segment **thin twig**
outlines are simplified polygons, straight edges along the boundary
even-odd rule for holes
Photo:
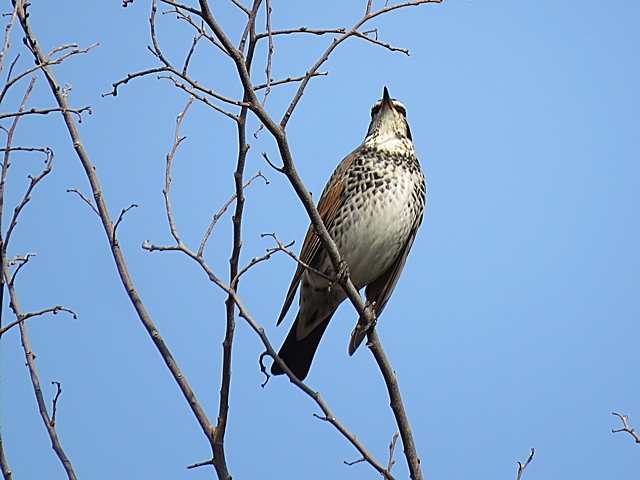
[[[60,382],[56,381],[51,381],[52,384],[56,386],[56,393],[52,401],[52,413],[50,421],[50,424],[52,427],[55,426],[56,421],[57,405],[58,400],[62,392],[61,386]]]
[[[60,112],[63,110],[59,107],[55,107],[51,108],[44,108],[46,109],[33,108],[23,111],[0,114],[0,119],[34,114],[41,115],[45,115],[54,112]],[[82,118],[81,114],[86,111],[91,115],[92,111],[90,106],[86,106],[79,109],[70,109],[66,111],[78,115],[78,122],[82,124]]]
[[[125,214],[130,210],[139,206],[137,205],[139,204],[133,203],[129,205],[129,206],[122,209],[113,227],[113,233],[112,242],[117,244],[117,240],[116,233],[117,228],[123,219]]]
[[[265,68],[266,80],[262,102],[262,107],[264,108],[268,96],[271,90],[271,84],[272,80],[271,76],[272,72],[272,60],[275,47],[274,46],[273,37],[271,33],[272,29],[271,24],[271,18],[272,10],[270,0],[265,0],[266,29],[268,36],[268,45],[266,66]],[[258,138],[258,133],[264,127],[263,123],[260,123],[253,134],[254,138]],[[252,40],[257,43],[257,37],[254,33]]]
[[[533,458],[535,450],[534,448],[531,448],[531,451],[527,459],[523,464],[519,460],[518,463],[518,468],[516,480],[521,480],[521,477],[526,467],[529,465]]]
[[[372,38],[367,35],[363,32],[355,32],[354,35],[358,37],[385,48],[391,51],[398,51],[403,53],[409,56],[410,54],[408,49],[401,47],[397,47],[393,46],[388,43],[380,41],[376,38]]]
[[[24,257],[20,257],[19,255],[15,255],[12,259],[7,262],[7,266],[11,266],[15,264],[19,264],[8,281],[13,285],[18,274],[20,270],[24,267],[31,257],[35,256],[37,253],[26,253]],[[8,244],[7,238],[5,240],[2,254],[4,259],[6,257],[6,248]]]
[[[623,427],[619,429],[612,429],[612,433],[624,432],[628,432],[634,439],[636,443],[640,443],[640,437],[634,428],[630,428],[627,422],[629,415],[625,414],[621,414],[617,412],[612,412],[612,414],[618,416],[623,423]]]
[[[279,172],[284,174],[286,172],[285,171],[284,167],[279,167],[272,163],[268,156],[266,152],[262,152],[262,155],[266,162],[275,170]]]
[[[29,318],[43,315],[47,313],[53,313],[54,315],[61,311],[69,312],[72,315],[73,319],[77,319],[77,315],[73,310],[65,308],[60,305],[55,305],[57,306],[47,308],[34,312],[29,312],[23,315],[0,329],[0,337],[10,329],[15,326]],[[11,283],[14,283],[12,277]]]
[[[6,254],[6,248],[17,222],[18,216],[26,204],[29,202],[31,193],[40,180],[50,173],[54,155],[52,150],[49,149],[45,151],[47,156],[45,162],[45,166],[39,175],[35,177],[29,176],[30,183],[21,201],[15,208],[8,228],[5,236],[3,248]],[[4,200],[4,189],[9,162],[9,156],[11,149],[11,144],[20,116],[15,116],[8,133],[2,170],[0,177],[0,198],[2,198],[2,203],[0,203],[0,216],[2,216]],[[20,112],[24,110],[26,103],[36,81],[36,76],[33,76],[26,90],[18,110]]]
[[[175,13],[178,17],[178,18],[183,20],[190,24],[198,33],[197,37],[198,36],[205,38],[219,49],[226,55],[228,54],[222,45],[209,33],[206,30],[203,21],[200,25],[196,23],[192,17],[184,12],[181,8],[176,6],[175,10],[170,10],[162,13],[164,14]],[[168,1],[162,0],[165,3],[169,3]]]
[[[238,0],[231,0],[235,5],[245,13],[248,15],[251,15],[252,11],[245,6]]]
[[[157,79],[168,79],[172,81],[176,87],[183,90],[196,99],[204,103],[220,113],[221,113],[233,120],[237,121],[238,117],[234,114],[215,104],[204,95],[200,95],[194,91],[194,89],[190,86],[178,81],[176,78],[171,75],[160,75]]]
[[[268,37],[269,35],[273,36],[280,35],[303,33],[313,34],[318,36],[328,34],[340,34],[345,33],[346,27],[323,29],[311,29],[303,26],[301,27],[288,29],[274,30],[269,34],[269,31],[256,34],[256,38],[260,39]]]
[[[152,74],[157,73],[169,71],[166,67],[156,67],[133,73],[129,73],[125,78],[112,83],[112,91],[108,92],[102,94],[102,97],[108,96],[110,95],[115,97],[118,93],[118,86],[127,84],[130,80]]]
[[[182,111],[176,116],[176,122],[173,145],[170,151],[166,156],[165,179],[165,186],[163,190],[163,195],[165,202],[165,209],[171,233],[176,242],[180,244],[181,242],[173,216],[170,198],[170,188],[172,180],[171,175],[171,170],[172,162],[178,147],[180,144],[186,137],[180,135],[180,127],[183,119],[194,100],[194,96],[191,95]]]
[[[5,27],[5,35],[2,49],[0,52],[0,72],[2,71],[4,60],[8,51],[10,44],[10,37],[11,31],[17,17],[17,5],[14,5],[13,11],[11,17],[9,21]]]
[[[272,254],[278,251],[281,251],[285,253],[298,263],[301,266],[315,275],[326,280],[333,283],[336,281],[336,277],[329,275],[318,270],[312,267],[303,261],[292,251],[288,247],[292,246],[294,242],[293,241],[286,245],[281,242],[275,233],[263,233],[260,237],[264,237],[268,236],[273,238],[277,244],[277,247],[271,248],[267,250]]]
[[[162,3],[173,6],[177,8],[182,9],[189,12],[194,14],[200,16],[201,12],[198,10],[190,6],[183,4],[180,3],[174,0],[160,0],[163,2]]]
[[[270,82],[270,86],[275,86],[287,83],[296,82],[302,81],[306,76],[299,76],[295,77],[290,76],[286,77],[286,78]],[[257,91],[266,88],[268,84],[267,83],[263,83],[253,86],[254,91]],[[328,75],[329,71],[323,71],[319,72],[315,72],[312,76],[324,76]]]
[[[353,461],[349,461],[343,460],[343,463],[348,466],[352,466],[357,464],[360,463],[366,462],[366,458],[365,457],[361,457]],[[319,416],[314,414],[315,417],[320,419],[325,420],[325,419]]]
[[[192,463],[194,464],[187,465],[186,469],[191,469],[200,467],[204,466],[213,465],[215,460],[211,459],[209,460],[198,462]]]
[[[200,39],[204,36],[202,33],[198,33],[200,34],[194,36],[191,47],[190,48],[185,59],[182,70],[182,74],[186,76],[189,63],[193,54],[195,50],[195,48]]]
[[[301,82],[295,95],[280,122],[280,126],[284,129],[295,108],[300,100],[308,82],[316,71],[327,61],[330,55],[337,46],[352,36],[357,36],[361,26],[370,20],[380,15],[396,9],[419,5],[429,3],[440,3],[442,0],[417,0],[399,3],[392,5],[387,5],[375,11],[371,12],[371,0],[369,0],[366,9],[365,15],[358,21],[354,25],[350,30],[344,32],[341,36],[334,38],[331,44],[309,70]]]
[[[392,466],[396,463],[393,457],[394,456],[394,452],[397,440],[399,436],[399,431],[393,435],[393,436],[391,441],[389,445],[389,459],[387,469],[389,471],[391,471]]]
[[[226,211],[231,204],[235,200],[238,194],[235,191],[231,196],[220,209],[213,217],[202,240],[197,253],[198,256],[202,256],[205,247],[214,227],[219,219]],[[259,171],[248,179],[244,184],[243,188],[247,188],[256,178],[262,178],[267,186],[269,183],[268,179]]]
[[[83,201],[89,205],[96,215],[100,216],[100,214],[94,204],[80,191],[77,189],[73,188],[71,189],[67,189],[66,192],[69,193],[76,193]]]
[[[52,150],[48,147],[24,147],[18,146],[16,147],[10,147],[8,148],[4,147],[0,148],[0,152],[4,152],[8,151],[10,152],[15,151],[38,152],[39,152],[47,154]]]
[[[12,472],[5,457],[3,444],[2,437],[0,431],[0,469],[2,470],[3,480],[12,480]]]

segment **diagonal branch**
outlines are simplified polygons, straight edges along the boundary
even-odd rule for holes
[[[26,2],[22,0],[13,0],[19,2],[18,16],[28,44],[37,64],[41,66],[58,105],[64,110],[62,114],[75,151],[89,181],[101,222],[110,245],[111,252],[122,283],[138,316],[164,361],[186,400],[207,439],[211,442],[214,432],[214,428],[196,397],[194,393],[148,313],[131,278],[119,244],[113,241],[114,235],[114,229],[113,222],[109,214],[95,169],[86,151],[72,116],[67,110],[69,109],[67,99],[62,90],[38,43],[29,23],[25,9]]]
[[[523,464],[519,460],[518,463],[518,468],[516,480],[521,480],[522,475],[524,471],[531,462],[533,459],[534,454],[536,449],[532,448],[531,449],[530,453],[527,459]]]
[[[612,433],[625,432],[629,433],[634,439],[636,443],[640,443],[640,437],[634,428],[630,428],[627,421],[628,421],[629,415],[625,414],[621,414],[617,412],[612,412],[612,414],[619,417],[623,423],[623,427],[619,429],[612,429]]]
[[[24,111],[12,112],[0,114],[0,119],[34,114],[45,115],[54,112],[60,112],[63,110],[58,107],[54,107],[50,108],[42,109],[36,108],[32,108]],[[77,115],[79,123],[83,122],[81,114],[86,110],[90,115],[92,112],[90,106],[86,106],[79,109],[70,109],[67,111]]]
[[[12,472],[5,457],[4,453],[3,442],[2,437],[0,432],[0,469],[2,470],[3,480],[12,480]]]

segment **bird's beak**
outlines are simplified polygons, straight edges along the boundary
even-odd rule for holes
[[[385,86],[383,90],[383,94],[381,108],[384,109],[393,109],[393,105],[391,101],[391,98],[388,91],[387,87]]]

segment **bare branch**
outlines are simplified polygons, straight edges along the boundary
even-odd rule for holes
[[[250,9],[249,9],[245,6],[238,0],[231,0],[236,6],[248,15],[251,15],[252,13]]]
[[[214,227],[219,219],[226,211],[231,204],[237,197],[237,193],[234,192],[221,208],[213,217],[211,222],[204,236],[197,253],[198,256],[202,256],[205,247]],[[256,178],[262,178],[267,186],[269,183],[268,179],[259,171],[257,173],[247,180],[243,186],[243,189],[248,187]]]
[[[364,39],[375,44],[383,47],[391,51],[398,51],[403,53],[409,56],[410,54],[408,49],[400,47],[395,47],[385,42],[380,41],[376,38],[372,38],[367,35],[363,32],[356,32],[353,34],[359,38]]]
[[[118,86],[126,84],[132,79],[156,73],[164,72],[169,71],[166,67],[156,67],[152,68],[137,72],[128,74],[125,78],[117,81],[112,84],[113,89],[109,92],[102,94],[102,98],[103,97],[111,95],[116,97],[118,93]]]
[[[399,431],[394,434],[394,435],[389,445],[389,459],[387,469],[389,471],[391,471],[392,466],[395,464],[395,460],[393,459],[395,447],[399,435]]]
[[[86,53],[99,44],[97,42],[92,45],[84,49],[79,49],[75,48],[55,59],[51,60],[50,56],[60,51],[77,46],[76,44],[65,45],[60,47],[54,48],[48,55],[44,57],[44,63],[41,65],[35,65],[22,72],[14,77],[10,76],[19,57],[19,53],[12,63],[9,70],[7,79],[0,93],[0,103],[1,103],[6,93],[17,81],[35,71],[42,68],[45,64],[47,66],[60,64],[64,60],[70,56],[82,53]]]
[[[206,38],[208,41],[214,45],[226,55],[228,55],[228,53],[220,43],[216,40],[214,36],[207,32],[204,26],[204,23],[197,24],[191,16],[185,13],[180,7],[176,7],[174,10],[170,10],[166,12],[163,12],[163,14],[172,13],[176,13],[179,19],[183,20],[190,24],[198,33],[197,37],[198,36]],[[163,0],[161,0],[165,3],[170,3]]]
[[[359,459],[350,463],[345,461],[344,464],[351,465],[365,461],[373,466],[381,473],[386,480],[395,480],[391,473],[386,469],[368,452],[364,446],[351,432],[347,431],[341,423],[332,415],[327,415],[325,411],[325,415],[321,416],[314,414],[314,417],[332,424],[351,442],[362,455],[363,456]]]
[[[29,201],[30,201],[32,192],[35,187],[44,177],[50,173],[54,156],[53,152],[49,150],[46,161],[45,166],[39,175],[33,177],[29,175],[30,182],[20,203],[15,207],[5,238],[5,245],[8,244],[13,231],[17,223],[19,214]],[[17,120],[20,117],[16,117]]]
[[[272,59],[275,47],[273,41],[271,22],[271,18],[272,10],[270,0],[265,0],[266,27],[268,39],[268,45],[267,58],[265,70],[266,77],[265,90],[261,105],[264,108],[268,96],[271,90],[271,84],[272,80],[271,76],[272,70]],[[254,132],[253,135],[256,139],[260,130],[265,126],[261,122]],[[255,43],[258,41],[254,31],[251,40]],[[257,89],[253,88],[255,92]]]
[[[41,180],[51,171],[51,164],[54,156],[52,150],[46,149],[45,151],[46,155],[45,166],[41,173],[35,177],[29,176],[30,183],[21,201],[15,208],[8,228],[6,234],[3,246],[4,252],[6,255],[6,249],[12,233],[17,223],[18,216],[24,207],[29,201],[32,190],[37,184]],[[13,136],[19,120],[21,116],[15,116],[7,135],[7,140],[0,178],[0,216],[2,216],[4,204],[4,190],[9,163],[9,158]],[[18,112],[24,111],[26,103],[37,78],[33,76],[26,90],[18,110]],[[14,276],[20,268],[20,266],[14,274]]]
[[[152,53],[162,62],[165,68],[165,71],[170,72],[188,83],[193,89],[198,90],[223,102],[238,106],[243,106],[243,102],[224,96],[213,91],[213,90],[202,87],[198,82],[192,79],[185,74],[173,67],[163,54],[160,48],[155,31],[155,19],[157,8],[157,0],[153,0],[151,13],[149,23],[150,21],[151,35],[153,48],[151,48]]]
[[[4,452],[2,437],[0,432],[0,469],[2,470],[3,480],[12,480],[12,472],[5,457]]]
[[[262,155],[263,157],[270,166],[275,170],[279,172],[284,174],[285,172],[284,168],[283,167],[279,167],[272,163],[268,156],[266,152],[262,152]]]
[[[334,38],[331,44],[316,62],[308,71],[301,83],[294,97],[282,118],[280,122],[281,128],[285,128],[309,81],[313,75],[328,59],[330,55],[337,46],[352,36],[358,36],[358,32],[360,27],[370,20],[380,15],[393,10],[401,8],[429,3],[440,3],[442,0],[416,0],[412,1],[404,2],[392,5],[386,5],[377,11],[371,12],[371,1],[368,2],[365,14],[349,31],[345,31],[341,36]],[[367,37],[367,40],[373,40]]]
[[[356,464],[366,462],[366,458],[365,457],[361,457],[356,460],[352,461],[348,461],[344,460],[343,463],[348,466],[352,466]],[[313,415],[317,418],[322,419],[320,420],[325,420],[324,418],[317,415]]]
[[[76,313],[72,310],[65,308],[60,305],[55,306],[33,312],[29,312],[19,317],[14,321],[6,325],[0,329],[0,337],[10,329],[16,325],[17,325],[29,318],[43,315],[47,313],[53,313],[55,316],[59,311],[64,311],[70,313],[74,319],[78,319]],[[13,279],[8,283],[14,284]]]
[[[214,464],[214,460],[212,459],[204,461],[194,463],[186,466],[187,469],[191,469],[200,467],[205,466],[212,465]]]
[[[630,428],[627,422],[629,415],[625,414],[621,414],[617,412],[612,412],[612,414],[618,416],[623,423],[623,427],[619,429],[612,429],[612,433],[624,432],[628,432],[634,439],[636,443],[640,443],[640,437],[634,428]]]
[[[373,0],[367,0],[367,4],[366,8],[365,15],[369,15],[371,11],[372,5]],[[385,2],[385,7],[387,4],[387,2]]]
[[[55,427],[57,408],[57,403],[62,391],[60,382],[56,381],[52,381],[51,383],[56,386],[56,394],[53,399],[52,402],[52,413],[50,421],[50,425]]]
[[[0,148],[0,152],[5,152],[9,151],[10,152],[15,151],[38,152],[39,152],[47,154],[52,150],[48,147],[24,147],[18,146],[16,147],[10,147],[8,148],[4,147]]]
[[[60,112],[63,110],[57,106],[52,108],[41,109],[37,108],[33,108],[23,111],[6,113],[0,114],[0,119],[34,114],[45,115],[54,112]],[[86,106],[79,109],[70,109],[66,111],[76,114],[78,117],[79,124],[82,122],[81,112],[82,113],[86,111],[91,115],[92,111],[90,106]]]
[[[283,79],[277,80],[270,83],[271,86],[275,86],[287,83],[294,82],[298,82],[303,80],[306,76],[302,76],[294,77],[290,76]],[[258,84],[253,87],[254,91],[266,88],[268,83],[264,83],[262,84]],[[315,72],[312,76],[324,76],[328,75],[329,71],[323,71],[319,72]]]
[[[312,267],[306,263],[301,260],[294,252],[288,249],[288,247],[292,246],[294,242],[293,241],[286,245],[285,245],[280,241],[275,233],[264,233],[260,235],[263,237],[268,236],[273,238],[277,242],[277,247],[272,248],[268,249],[268,253],[272,254],[278,251],[282,251],[288,255],[304,268],[308,270],[321,278],[323,278],[333,283],[336,281],[336,278],[326,274]]]
[[[184,4],[179,3],[174,0],[160,0],[165,4],[170,5],[175,7],[189,12],[199,16],[202,15],[200,11],[194,8]]]
[[[66,312],[72,315],[73,320],[77,319],[77,314],[72,310],[64,307],[60,305],[55,305],[57,306],[47,308],[37,311],[33,312],[29,312],[23,315],[20,319],[23,321],[29,318],[43,315],[47,313],[51,313],[55,315],[62,311]]]
[[[116,231],[124,216],[127,212],[133,208],[138,207],[138,204],[134,203],[132,203],[127,207],[122,209],[114,225],[113,230],[113,234],[112,241],[113,243],[117,243]]]
[[[74,188],[70,189],[67,189],[66,192],[69,193],[76,193],[83,201],[89,205],[96,215],[100,216],[100,214],[94,204],[80,191]]]
[[[390,405],[395,417],[400,433],[412,480],[422,479],[420,467],[420,460],[417,453],[411,430],[411,426],[405,411],[395,373],[384,351],[376,331],[375,324],[367,331],[368,339],[367,346],[371,351],[382,373],[389,395]]]
[[[265,70],[266,78],[266,83],[264,95],[262,102],[263,108],[265,106],[267,97],[270,92],[272,67],[272,59],[275,47],[273,41],[273,36],[271,32],[271,16],[272,10],[270,0],[265,0],[266,20],[266,28],[268,37],[268,41],[267,62]]]
[[[10,44],[10,34],[13,26],[17,17],[17,5],[15,5],[9,21],[5,27],[5,35],[2,49],[0,52],[0,72],[2,71],[4,60],[8,51]]]
[[[171,167],[173,159],[179,145],[186,137],[180,137],[180,129],[181,123],[188,110],[192,104],[194,99],[194,95],[191,95],[182,111],[177,115],[173,146],[170,151],[166,156],[165,181],[165,187],[163,190],[163,194],[165,201],[165,209],[172,236],[178,244],[182,243],[180,239],[176,225],[173,217],[172,208],[170,200],[170,188],[172,180],[171,175]]]
[[[194,36],[191,47],[190,48],[184,62],[182,70],[182,74],[186,76],[189,63],[198,42],[204,35],[200,33],[198,35]]]
[[[524,464],[519,461],[517,462],[518,464],[518,468],[516,480],[521,480],[522,473],[524,472],[525,468],[529,465],[533,458],[535,452],[534,448],[531,448],[531,451],[527,459],[524,463]]]
[[[133,283],[118,243],[113,241],[114,237],[114,226],[108,212],[102,191],[93,165],[85,149],[71,114],[67,112],[69,108],[67,100],[49,65],[33,33],[24,8],[24,3],[20,3],[18,11],[18,17],[27,42],[37,64],[41,66],[49,85],[59,107],[64,110],[62,114],[75,151],[83,167],[90,184],[92,193],[106,236],[110,243],[111,252],[124,288],[141,321],[180,389],[207,439],[211,442],[214,432],[214,428],[203,409],[186,379],[169,350],[147,311]],[[20,328],[25,326],[22,322]]]
[[[288,29],[275,30],[269,33],[269,31],[256,34],[256,39],[261,39],[269,36],[282,35],[301,33],[306,33],[313,34],[318,36],[328,34],[341,34],[346,32],[346,27],[323,29],[310,29],[305,26],[300,27]]]
[[[232,113],[220,107],[212,102],[206,97],[202,95],[197,94],[194,89],[179,81],[171,75],[165,76],[158,76],[159,79],[164,78],[172,80],[175,86],[183,90],[196,99],[204,103],[208,106],[237,122],[238,117]]]

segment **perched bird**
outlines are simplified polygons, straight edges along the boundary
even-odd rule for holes
[[[397,282],[423,216],[426,193],[424,176],[415,153],[404,106],[395,99],[391,99],[385,86],[382,99],[376,102],[371,109],[371,120],[366,137],[362,144],[343,159],[331,176],[322,194],[317,207],[323,221],[348,267],[351,280],[358,290],[364,287],[367,301],[372,305],[377,316],[383,310]],[[299,310],[292,327],[278,354],[300,381],[306,377],[321,338],[331,318],[346,295],[340,286],[298,264],[277,322],[280,324],[291,305],[297,289],[301,282]],[[331,277],[335,276],[335,271],[312,226],[309,226],[299,257],[308,266]],[[366,336],[361,319],[352,334],[348,352],[352,355]],[[270,369],[274,376],[285,373],[275,361]]]

